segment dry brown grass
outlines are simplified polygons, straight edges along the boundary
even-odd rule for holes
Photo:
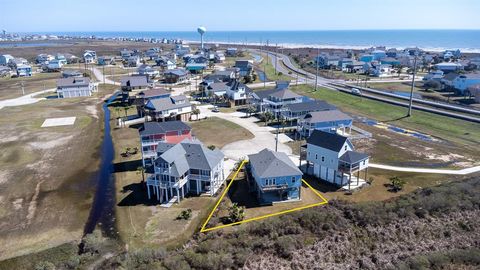
[[[238,125],[232,122],[215,117],[211,117],[205,120],[195,121],[191,122],[192,130],[195,136],[203,142],[205,146],[213,145],[218,148],[221,148],[225,145],[229,143],[241,140],[250,139],[254,137],[252,133]]]

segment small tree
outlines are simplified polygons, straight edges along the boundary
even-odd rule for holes
[[[256,110],[255,106],[251,105],[249,105],[246,109],[247,117],[248,117],[252,116],[250,115],[256,112]]]
[[[136,171],[137,175],[140,175],[141,173],[142,177],[142,184],[145,180],[144,174],[145,172],[145,168],[143,166],[139,166]]]
[[[405,181],[396,176],[394,176],[389,179],[391,183],[391,189],[393,192],[397,192],[403,189],[404,185],[405,185]]]
[[[245,215],[244,210],[245,212],[245,207],[241,206],[237,206],[239,205],[237,203],[233,203],[229,208],[229,220],[231,223],[236,222],[238,222],[244,219]]]
[[[180,214],[178,215],[176,219],[178,220],[182,219],[185,220],[189,220],[191,218],[192,214],[192,209],[185,209],[187,210],[182,210]]]
[[[265,127],[268,123],[268,122],[274,118],[273,114],[270,112],[267,112],[263,113],[262,117],[265,123]]]
[[[213,150],[217,147],[214,145],[209,145],[207,148],[211,150]]]
[[[192,111],[192,112],[196,117],[197,122],[199,119],[200,110],[198,108],[194,108]]]

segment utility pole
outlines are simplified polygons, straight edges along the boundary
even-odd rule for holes
[[[415,80],[416,71],[417,63],[417,55],[415,52],[414,61],[414,67],[412,79],[411,88],[409,103],[408,114],[407,116],[410,117],[412,114],[413,95]]]
[[[275,74],[276,76],[278,72],[277,71],[278,55],[278,44],[277,42],[275,49],[275,59],[274,57],[275,61]]]
[[[278,152],[278,143],[279,127],[279,119],[277,116],[277,126],[276,137],[275,142],[276,140],[275,145],[275,152]]]
[[[315,91],[317,91],[318,76],[319,68],[319,64],[318,62],[319,58],[319,54],[320,50],[321,49],[317,48],[316,66],[316,70],[315,83]]]
[[[262,61],[264,61],[264,72],[263,70],[264,74],[264,88],[266,88],[266,79],[267,81],[266,72],[266,64],[268,60],[268,53],[264,47],[264,51],[266,52],[266,58]]]

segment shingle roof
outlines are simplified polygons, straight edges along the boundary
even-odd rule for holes
[[[275,152],[268,149],[264,149],[256,154],[249,155],[250,164],[254,169],[258,176],[263,178],[272,177],[291,176],[298,175],[302,175],[302,173],[288,157],[285,153],[281,152]]]
[[[144,123],[142,127],[138,130],[141,136],[166,133],[172,131],[176,131],[191,130],[191,127],[185,123],[181,121],[168,121],[164,122],[148,122]]]
[[[187,74],[186,70],[182,69],[170,69],[172,70],[168,70],[163,73],[166,74],[173,74],[179,76],[186,76]]]
[[[176,96],[172,97],[169,97],[154,99],[149,100],[146,106],[147,107],[151,109],[153,109],[157,111],[169,110],[173,109],[186,107],[191,106],[191,104],[187,99],[185,96]],[[183,103],[178,103],[176,102],[180,100],[186,100],[186,101]]]
[[[311,100],[313,101],[309,101],[298,103],[294,103],[285,105],[286,108],[291,112],[302,112],[309,111],[311,112],[316,111],[334,110],[336,107],[324,101],[320,100]]]
[[[214,82],[216,83],[212,83],[208,86],[208,90],[214,92],[226,91],[228,87],[229,88],[231,87],[227,86],[227,83],[225,82]]]
[[[148,86],[148,80],[146,76],[127,76],[121,78],[121,86],[139,87]]]
[[[369,157],[368,155],[364,153],[360,153],[355,151],[347,151],[338,159],[346,163],[350,163],[350,164],[365,160],[366,159]]]
[[[170,94],[166,89],[162,88],[153,88],[155,89],[151,89],[140,92],[139,95],[141,95],[145,98],[148,98],[162,96],[170,95]]]
[[[90,83],[90,79],[85,77],[70,77],[66,78],[62,78],[57,80],[57,87],[71,87],[76,86],[74,87],[81,86],[88,86]]]
[[[319,111],[311,112],[306,115],[305,114],[304,120],[307,122],[313,123],[324,122],[332,121],[349,120],[353,120],[351,117],[344,113],[338,110],[328,110],[326,111]]]
[[[335,133],[331,133],[318,130],[314,130],[310,137],[308,138],[307,139],[307,144],[311,144],[314,145],[337,152],[341,150],[342,147],[348,139],[347,137],[342,136]]]
[[[295,93],[288,89],[280,89],[282,90],[278,90],[270,94],[269,96],[274,97],[281,99],[290,99],[295,98],[302,97],[302,96]]]
[[[207,148],[197,141],[186,140],[173,146],[171,144],[161,143],[158,144],[157,149],[167,150],[159,156],[155,162],[164,161],[172,165],[172,175],[177,177],[183,175],[188,169],[211,170],[218,165],[224,157],[223,153],[217,149],[211,150]]]

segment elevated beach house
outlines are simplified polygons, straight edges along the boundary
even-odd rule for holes
[[[174,202],[178,202],[188,194],[193,194],[198,195],[205,193],[211,196],[215,195],[225,180],[224,169],[224,155],[219,149],[210,150],[198,141],[190,140],[186,140],[177,144],[159,143],[157,147],[157,156],[154,161],[153,166],[153,174],[146,179],[148,198],[155,196],[157,200],[168,205]]]
[[[264,149],[256,154],[248,155],[249,161],[248,167],[257,197],[257,198],[261,204],[272,204],[270,203],[292,200],[300,200],[302,173],[289,158],[284,152],[275,152],[268,149]]]
[[[142,154],[143,167],[153,164],[153,160],[157,157],[157,149],[158,143],[163,142],[174,144],[176,144],[186,139],[192,139],[191,127],[185,123],[181,121],[170,121],[166,122],[146,122],[139,130]]]
[[[170,96],[161,98],[151,99],[147,102],[144,108],[145,110],[145,114],[150,116],[153,120],[160,121],[170,121],[174,120],[189,121],[191,115],[192,109],[192,105],[189,101],[187,97],[183,95],[177,96]]]
[[[290,121],[302,119],[306,115],[311,112],[325,111],[334,110],[337,108],[336,107],[324,101],[320,100],[313,99],[311,100],[304,100],[303,102],[286,104],[283,111],[281,113],[282,117],[287,120]]]
[[[186,70],[182,69],[178,68],[180,69],[174,69],[166,70],[164,73],[164,78],[166,83],[180,83],[186,81],[188,78],[188,73]]]
[[[257,108],[258,112],[271,112],[276,118],[280,116],[282,112],[286,110],[286,105],[291,104],[305,102],[306,98],[293,92],[287,88],[276,88],[276,89],[257,91],[251,93],[252,102]]]
[[[93,92],[97,92],[97,87],[95,83],[91,82],[89,78],[83,77],[68,77],[66,78],[62,78],[57,81],[57,94],[58,98],[67,98],[80,97],[91,96]]]
[[[150,87],[151,87],[151,83],[149,81],[147,76],[141,75],[137,75],[139,76],[126,76],[121,78],[121,87],[122,91],[126,91],[139,90],[146,89]]]
[[[352,117],[338,110],[328,110],[326,111],[319,111],[311,112],[307,114],[301,119],[297,123],[297,133],[298,131],[302,137],[308,137],[312,134],[314,130],[318,130],[335,133],[339,130],[342,130],[344,135],[347,128],[351,134],[351,129],[353,121]]]
[[[348,190],[356,188],[366,183],[369,161],[369,155],[354,151],[354,146],[348,138],[334,133],[317,130],[314,130],[307,140],[306,149],[306,171],[321,179],[337,185]],[[364,179],[360,178],[360,171],[364,171]],[[313,168],[310,168],[311,164],[313,164]]]

